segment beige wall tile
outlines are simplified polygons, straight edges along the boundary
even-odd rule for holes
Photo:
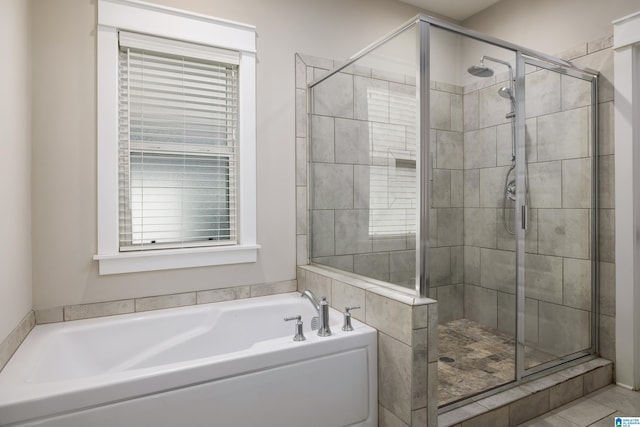
[[[561,208],[562,206],[562,162],[558,161],[550,161],[552,162],[531,163],[528,167],[529,176],[530,202],[532,208]]]
[[[464,301],[465,313],[465,318],[495,329],[497,328],[497,291],[473,285],[465,285],[465,297]]]
[[[371,292],[367,290],[365,299],[366,309],[365,315],[366,323],[386,334],[399,340],[408,345],[411,343],[411,331],[412,313],[411,306],[393,300]]]
[[[464,207],[466,208],[479,207],[480,193],[480,177],[480,173],[479,169],[473,169],[469,170],[464,170]]]
[[[563,259],[559,257],[530,254],[525,254],[525,283],[526,281],[525,293],[526,297],[561,304],[563,300]]]
[[[63,307],[56,307],[51,309],[37,310],[35,313],[36,319],[36,323],[39,324],[53,323],[60,322],[64,321]]]
[[[525,79],[525,83],[527,94],[525,101],[525,109],[527,118],[551,114],[561,111],[561,75],[558,73],[541,69],[537,71],[526,75]]]
[[[371,252],[373,250],[372,241],[369,230],[369,210],[363,209],[358,209],[354,210],[349,209],[345,210],[335,210],[335,255],[355,254]]]
[[[411,395],[411,383],[412,379],[411,366],[413,357],[411,347],[383,333],[378,333],[378,356],[379,376],[378,387],[380,404],[387,408],[396,415],[399,419],[408,424],[411,424],[411,404],[412,400]]]
[[[591,279],[591,260],[581,260],[568,258],[564,258],[563,293],[563,304],[572,307],[584,310],[591,311],[592,307],[592,299],[591,290],[592,286]]]
[[[314,111],[315,114],[338,117],[349,118],[353,118],[354,114],[354,94],[353,75],[342,73],[338,73],[314,87],[313,95]]]
[[[474,130],[478,128],[478,91],[474,91],[464,95],[463,100],[464,122],[463,122],[465,130]]]
[[[480,207],[495,208],[502,208],[504,200],[505,177],[509,170],[509,166],[501,166],[503,167],[487,168],[480,169]],[[510,175],[511,179],[515,178],[515,175]]]
[[[193,305],[196,305],[196,295],[195,291],[190,293],[186,293],[167,295],[139,298],[135,299],[135,311],[138,312],[162,309]]]
[[[510,122],[505,116],[511,109],[510,101],[502,98],[498,95],[498,90],[505,84],[501,83],[500,84],[481,89],[478,94],[478,102],[479,114],[478,112],[479,127],[483,128]]]
[[[601,357],[608,360],[615,361],[616,357],[615,342],[615,317],[604,315],[599,315],[599,329],[600,349],[599,349]]]
[[[296,234],[306,234],[308,231],[308,217],[307,194],[307,186],[296,186]]]
[[[422,329],[414,329],[412,332],[412,339],[411,348],[413,356],[412,363],[412,379],[411,383],[412,391],[412,409],[426,408],[428,401],[428,350],[431,343],[428,342],[428,328]]]
[[[107,316],[108,316],[135,312],[135,308],[134,299],[130,300],[125,300],[104,302],[100,303],[84,304],[64,307],[64,321],[78,320],[82,319]]]
[[[600,261],[615,263],[615,209],[599,209],[599,253]]]
[[[509,425],[514,426],[531,419],[549,411],[549,390],[545,390],[534,394],[530,396],[515,402],[509,405]]]
[[[590,244],[589,235],[590,227],[589,211],[585,209],[540,209],[538,212],[538,248],[540,253],[543,254],[585,259],[589,259]]]
[[[329,117],[317,115],[311,115],[311,125],[309,133],[310,149],[310,157],[312,162],[335,162],[335,143],[334,139],[335,131],[335,120],[333,117]]]
[[[613,382],[613,378],[612,365],[608,365],[596,369],[584,375],[584,394],[587,394],[606,386]]]
[[[599,198],[599,208],[615,208],[615,160],[613,155],[601,155],[599,158],[598,192]]]
[[[456,285],[448,285],[432,289],[437,291],[435,298],[438,302],[438,321],[441,325],[453,320],[464,318],[464,284],[458,284]]]
[[[589,111],[587,107],[581,108],[538,117],[537,139],[538,145],[538,161],[545,161],[587,157],[589,153],[589,136],[590,132],[589,121]],[[558,135],[563,135],[560,140]]]
[[[354,271],[355,273],[364,275],[374,279],[385,281],[389,281],[390,277],[389,270],[389,253],[373,253],[369,254],[358,254],[354,256]]]
[[[196,297],[198,304],[219,302],[244,298],[249,298],[251,292],[250,286],[239,286],[241,287],[236,287],[202,291],[197,292]]]
[[[312,234],[311,255],[313,259],[320,257],[333,256],[335,253],[335,246],[336,246],[334,238],[335,234],[335,210],[311,210],[312,226]]]
[[[561,356],[569,354],[589,348],[591,331],[589,312],[559,305],[544,302],[540,302],[539,309],[539,343],[542,350]]]
[[[283,293],[294,292],[297,290],[297,280],[288,280],[286,281],[274,282],[270,283],[262,284],[251,285],[251,297],[255,297],[271,295]]]
[[[615,264],[602,262],[599,265],[600,280],[599,285],[600,300],[599,303],[600,313],[609,316],[615,316],[616,308],[615,306],[616,302],[616,297]]]
[[[384,80],[368,78],[363,76],[356,76],[354,79],[354,118],[358,120],[370,121],[389,122],[389,82]],[[376,100],[375,104],[371,102],[371,98]]]
[[[331,280],[331,306],[340,311],[344,311],[346,307],[360,306],[360,309],[351,311],[352,316],[357,319],[364,322],[366,309],[365,290],[336,280]]]
[[[296,265],[306,265],[309,263],[308,246],[308,235],[296,235]]]
[[[351,209],[353,206],[353,191],[354,187],[353,172],[353,165],[346,165],[319,163],[314,163],[312,169],[314,186],[312,190],[313,206],[314,209]]]
[[[464,169],[470,169],[496,166],[496,140],[497,136],[495,127],[490,127],[479,130],[466,132],[464,134]]]
[[[451,206],[451,171],[444,169],[433,169],[432,193],[431,206],[435,208],[447,208]]]
[[[583,396],[583,376],[579,376],[550,388],[549,393],[549,409],[554,409],[579,398]]]
[[[380,427],[409,427],[409,424],[406,424],[390,411],[379,404],[378,425]]]
[[[481,277],[481,261],[480,248],[475,246],[464,246],[464,266],[465,276],[464,278],[466,283],[480,285]]]
[[[480,270],[481,274],[480,283],[483,287],[511,293],[515,293],[515,252],[494,250],[490,249],[480,249]]]
[[[33,328],[35,325],[35,314],[31,309],[29,312],[12,331],[0,344],[0,372],[15,352]]]
[[[462,427],[509,427],[509,407],[503,407],[486,413],[471,419],[462,423]]]
[[[587,209],[591,207],[592,179],[591,169],[592,163],[592,158],[579,158],[581,159],[563,160],[562,165],[562,208],[585,208]],[[600,172],[607,172],[605,170]]]
[[[456,246],[463,245],[464,237],[464,228],[463,224],[464,218],[464,209],[460,208],[446,208],[442,209],[437,209],[437,238],[438,246]]]
[[[467,246],[478,246],[488,248],[495,248],[497,243],[496,235],[497,219],[496,209],[490,208],[464,208],[464,244]]]
[[[307,186],[307,139],[299,137],[296,140],[296,186]]]
[[[464,166],[463,161],[464,144],[463,139],[463,133],[458,131],[452,131],[438,130],[436,133],[435,145],[436,143],[436,162],[435,167],[441,169],[462,170]]]
[[[340,163],[366,165],[370,164],[371,157],[370,146],[370,128],[368,123],[364,121],[336,118],[335,121],[335,162]]]

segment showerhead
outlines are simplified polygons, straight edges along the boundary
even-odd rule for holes
[[[492,69],[484,65],[483,61],[478,65],[473,65],[468,68],[468,73],[474,76],[479,77],[489,77],[493,76],[494,73]]]
[[[498,90],[498,94],[502,97],[506,99],[509,99],[513,100],[513,94],[511,89],[507,87],[502,87]]]

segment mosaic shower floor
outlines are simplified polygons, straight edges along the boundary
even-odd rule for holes
[[[438,404],[441,406],[499,386],[512,381],[515,376],[515,338],[467,319],[458,319],[439,326],[439,342],[440,358],[438,362],[439,396]],[[529,346],[525,346],[525,358],[528,368],[551,360],[556,357]]]

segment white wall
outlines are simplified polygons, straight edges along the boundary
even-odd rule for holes
[[[30,130],[31,126],[30,49],[30,2],[23,0],[3,0],[0,4],[0,55],[3,65],[2,78],[0,82],[0,260],[0,343],[31,309],[31,139]]]
[[[344,59],[399,26],[419,12],[415,7],[384,0],[234,0],[155,0],[160,4],[255,25],[258,33],[258,141],[258,241],[262,246],[257,263],[225,267],[215,267],[105,276],[99,276],[92,257],[96,252],[96,202],[95,37],[96,7],[91,0],[33,0],[33,260],[33,308],[41,309],[65,305],[295,279],[295,151],[294,108],[295,104],[294,53],[299,52],[322,57]]]
[[[612,20],[625,16],[640,9],[640,2],[625,0],[503,0],[466,20],[462,24],[467,27],[541,52],[553,55],[575,47],[587,42],[612,34]]]

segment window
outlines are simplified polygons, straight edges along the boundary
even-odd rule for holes
[[[255,33],[251,27],[142,3],[117,0],[99,0],[98,51],[98,254],[93,258],[100,262],[100,274],[104,274],[248,262],[256,261],[258,246],[255,239]]]
[[[415,142],[416,108],[415,87],[407,86],[403,89],[398,85],[390,89],[367,88],[368,117],[372,120],[369,124],[369,141],[372,163],[369,169],[370,195],[369,224],[369,235],[373,237],[389,237],[416,234],[416,155]]]

